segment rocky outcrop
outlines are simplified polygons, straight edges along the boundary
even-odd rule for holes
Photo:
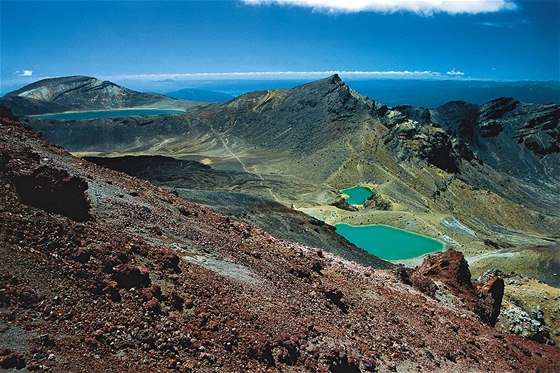
[[[539,314],[539,309],[536,309],[531,315],[520,307],[513,304],[510,304],[501,311],[500,320],[501,327],[509,332],[537,342],[553,345],[556,343],[554,341],[551,337],[551,329],[545,324],[541,314]]]
[[[13,175],[14,184],[22,203],[33,206],[52,213],[59,213],[77,221],[84,221],[90,218],[89,210],[90,206],[88,198],[85,192],[88,187],[87,182],[81,178],[71,176],[65,171],[43,165],[34,169],[31,173],[27,174],[18,173]]]
[[[340,196],[338,196],[331,204],[331,205],[343,210],[350,211],[358,211],[358,208],[349,204],[346,200],[346,199]]]
[[[364,204],[364,207],[369,208],[374,208],[378,210],[387,211],[393,210],[392,209],[392,203],[390,199],[386,196],[379,193],[374,193],[373,195],[368,198]]]
[[[0,159],[0,170],[12,181],[19,196],[21,203],[36,207],[45,211],[64,215],[71,219],[78,221],[84,221],[90,219],[90,203],[86,191],[89,185],[83,178],[72,176],[65,170],[58,169],[50,164],[50,159],[46,158],[41,159],[39,155],[30,149],[25,149],[22,153],[13,155],[6,152],[1,152]]]
[[[442,128],[457,139],[466,143],[477,157],[485,163],[514,177],[519,177],[529,180],[533,179],[537,185],[542,178],[551,179],[555,177],[553,169],[558,162],[558,155],[560,151],[560,106],[555,104],[536,104],[522,103],[512,98],[500,98],[481,105],[470,105],[463,103],[450,103],[431,111],[431,124]]]
[[[480,122],[497,119],[504,117],[508,113],[515,109],[520,103],[512,98],[510,97],[503,97],[491,101],[481,106],[480,110],[479,119]]]
[[[469,162],[476,158],[466,144],[451,137],[447,132],[440,128],[423,124],[414,120],[408,119],[400,123],[395,123],[393,119],[389,123],[391,130],[385,138],[384,142],[396,155],[399,159],[408,160],[424,161],[450,173],[456,173],[460,171],[462,162]],[[398,116],[396,121],[399,121]]]
[[[149,271],[144,268],[131,265],[132,264],[122,264],[118,266],[113,268],[113,276],[116,282],[118,287],[128,289],[135,287],[135,288],[142,287],[146,287],[150,285],[151,281],[149,277]]]
[[[560,331],[557,316],[560,310],[560,290],[536,279],[513,272],[505,275],[498,270],[490,270],[481,277],[481,282],[496,275],[504,278],[506,286],[504,297],[496,327],[500,330],[542,343],[556,345],[560,344]]]
[[[494,276],[487,281],[477,285],[477,291],[481,300],[479,303],[480,305],[481,317],[483,321],[491,325],[495,325],[499,315],[504,293],[504,281],[502,277]]]
[[[423,276],[440,282],[457,291],[456,293],[474,288],[471,280],[471,276],[469,268],[463,254],[453,249],[450,249],[442,253],[438,253],[427,256],[421,265],[414,271]]]
[[[471,275],[468,264],[461,252],[450,249],[442,253],[438,253],[427,256],[422,264],[409,274],[409,282],[428,295],[434,296],[438,284],[457,297],[485,323],[494,326],[498,317],[504,292],[504,282],[502,278],[496,275],[483,280],[484,282],[474,285],[471,280]]]
[[[479,126],[479,133],[481,137],[486,138],[490,137],[494,137],[501,133],[503,129],[503,124],[497,121],[490,121],[482,123]]]

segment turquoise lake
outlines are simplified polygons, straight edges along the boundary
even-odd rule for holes
[[[389,260],[408,259],[443,250],[445,246],[441,241],[384,225],[355,226],[341,223],[335,225],[336,232],[358,247],[363,249],[369,253],[377,256],[383,259]]]
[[[83,120],[88,119],[111,118],[119,117],[138,116],[168,115],[175,114],[179,114],[184,112],[183,110],[175,109],[121,109],[117,110],[104,110],[72,112],[55,113],[49,114],[33,115],[29,117],[41,119],[66,120]]]
[[[346,194],[350,197],[345,199],[347,203],[353,205],[360,205],[364,203],[369,197],[373,195],[373,192],[369,188],[358,186],[350,188],[341,190],[341,193]]]

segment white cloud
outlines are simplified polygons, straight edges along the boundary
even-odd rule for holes
[[[461,71],[457,71],[456,69],[453,69],[445,73],[448,75],[453,76],[464,76],[465,74],[465,73]]]
[[[29,77],[33,75],[33,71],[31,70],[24,69],[23,71],[17,70],[12,74],[15,75],[22,77]]]
[[[317,11],[324,11],[332,13],[354,13],[367,11],[371,12],[392,13],[404,11],[411,12],[422,15],[432,15],[436,13],[463,14],[472,14],[496,12],[506,10],[513,10],[517,8],[517,3],[513,0],[240,0],[244,3],[250,5],[275,5],[296,6],[310,8]]]
[[[498,22],[483,22],[478,24],[488,27],[501,28],[512,28],[514,27],[514,23]]]
[[[279,79],[305,79],[307,78],[318,79],[335,74],[339,74],[343,79],[347,78],[354,79],[395,78],[414,79],[440,79],[445,78],[445,74],[438,72],[428,70],[422,71],[410,71],[406,70],[400,71],[340,71],[334,70],[332,71],[286,71],[254,72],[223,72],[201,73],[150,74],[102,76],[101,79],[112,80],[145,80],[153,81],[169,79],[174,80],[218,80],[237,79],[241,80],[246,79]],[[454,75],[464,75],[460,71]]]

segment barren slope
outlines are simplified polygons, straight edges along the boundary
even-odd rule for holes
[[[0,287],[2,367],[82,371],[151,371],[155,370],[210,371],[272,370],[381,371],[437,370],[478,371],[530,370],[553,371],[560,362],[560,350],[499,332],[479,322],[477,316],[467,309],[469,288],[463,274],[441,286],[433,299],[401,281],[409,282],[402,273],[366,268],[304,246],[276,240],[255,227],[234,221],[201,206],[190,204],[165,190],[74,157],[57,147],[47,144],[3,111],[0,126],[0,170],[5,192],[1,194],[0,229]],[[82,203],[71,210],[56,203],[70,195]],[[451,295],[454,289],[463,289],[463,302]],[[34,190],[35,199],[30,199],[29,186]],[[427,293],[433,287],[423,280]],[[456,265],[453,253],[451,267]]]

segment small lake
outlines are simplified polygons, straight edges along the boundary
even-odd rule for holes
[[[67,112],[46,114],[32,115],[29,117],[40,119],[65,120],[81,120],[105,118],[125,117],[132,116],[145,116],[164,115],[179,114],[184,112],[184,110],[176,109],[113,109],[111,110],[78,111],[72,112]]]
[[[389,260],[408,259],[443,250],[445,246],[443,243],[435,239],[391,227],[383,225],[354,226],[347,224],[341,223],[335,225],[336,232],[358,247],[363,249],[369,253],[377,256],[383,259]]]
[[[341,190],[341,193],[345,194],[349,196],[346,200],[347,203],[351,205],[360,205],[364,204],[369,197],[373,195],[373,192],[368,188],[360,186],[356,186],[351,188]]]

